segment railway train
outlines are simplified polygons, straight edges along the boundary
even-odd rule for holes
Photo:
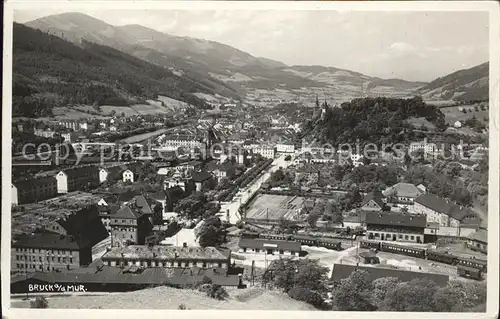
[[[468,258],[456,256],[452,254],[440,252],[430,249],[410,247],[386,242],[366,241],[364,240],[359,243],[361,248],[375,249],[380,251],[410,256],[439,262],[456,266],[458,270],[459,275],[470,277],[480,277],[482,272],[487,273],[487,261],[485,260]]]
[[[296,241],[303,245],[311,246],[320,247],[337,250],[342,250],[341,241],[334,238],[318,237],[306,235],[280,234],[266,233],[244,232],[241,237],[252,238],[258,238],[280,240],[285,240]]]

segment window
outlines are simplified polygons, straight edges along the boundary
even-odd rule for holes
[[[19,260],[20,259],[18,255],[16,256],[16,260]]]
[[[414,240],[414,236],[413,235],[409,238],[412,240]]]
[[[61,257],[58,257],[57,260],[59,262],[61,262]]]
[[[408,237],[410,236],[406,235],[405,236],[405,240],[408,240]]]
[[[403,237],[400,233],[398,237],[400,238],[398,239],[400,239],[404,238]]]

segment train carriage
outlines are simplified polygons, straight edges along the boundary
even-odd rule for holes
[[[327,238],[322,238],[317,240],[317,245],[320,247],[328,248],[329,249],[333,249],[339,251],[342,249],[341,245],[341,241],[335,239]]]
[[[411,256],[424,259],[425,257],[425,249],[411,247],[392,244],[385,243],[381,243],[381,251],[386,252]]]
[[[380,242],[368,241],[363,240],[361,241],[360,242],[360,247],[362,248],[371,249],[375,249],[380,250],[380,246],[381,244]]]
[[[459,264],[457,267],[457,271],[459,276],[461,277],[474,279],[477,280],[481,280],[482,278],[482,271],[479,269],[466,266]]]
[[[301,245],[314,246],[318,246],[318,239],[314,237],[306,235],[295,235],[294,238],[297,241],[301,243]]]
[[[448,264],[452,265],[456,265],[458,260],[459,259],[455,256],[447,253],[439,252],[431,250],[427,250],[427,259],[430,260]]]
[[[478,269],[482,271],[483,272],[487,272],[487,262],[488,261],[484,260],[469,258],[458,258],[458,265],[473,268]]]

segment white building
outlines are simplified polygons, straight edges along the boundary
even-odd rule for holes
[[[34,131],[34,135],[43,137],[48,138],[52,138],[55,134],[56,133],[49,128],[47,130],[39,129],[35,129]]]
[[[301,244],[295,241],[275,240],[268,239],[254,238],[240,238],[238,246],[239,246],[239,253],[259,253],[269,255],[299,256],[301,251]]]
[[[276,151],[279,153],[294,153],[295,151],[295,146],[293,143],[289,143],[285,142],[284,143],[280,143],[276,144]]]
[[[413,153],[419,150],[423,150],[426,155],[436,155],[439,151],[436,145],[436,144],[427,142],[427,138],[426,140],[425,138],[423,142],[414,142],[410,144],[409,149],[409,153]]]
[[[100,183],[104,183],[107,180],[108,172],[105,168],[101,168],[99,171],[99,181]]]
[[[275,148],[271,146],[267,146],[261,145],[254,148],[253,149],[253,153],[255,154],[259,154],[263,157],[265,158],[274,159],[275,155]]]
[[[355,167],[357,167],[364,164],[363,162],[363,158],[364,158],[362,154],[351,154],[350,157],[352,162]]]
[[[12,183],[11,186],[11,205],[14,206],[18,205],[18,194],[17,189]]]
[[[58,194],[64,194],[68,192],[68,176],[64,171],[60,171],[56,176],[57,186],[57,190]]]
[[[131,170],[127,169],[122,174],[123,183],[128,181],[132,183],[134,183],[134,174]]]

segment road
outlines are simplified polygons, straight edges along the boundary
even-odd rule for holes
[[[225,204],[221,207],[221,211],[222,215],[230,224],[234,224],[239,221],[241,217],[239,213],[239,209],[242,205],[246,204],[251,197],[256,193],[264,182],[269,179],[272,173],[276,171],[281,167],[285,168],[293,163],[293,155],[291,161],[285,161],[285,157],[289,154],[284,154],[276,158],[266,171],[259,177],[246,187],[240,190],[240,196],[235,196],[230,203]],[[229,218],[227,218],[228,214],[227,214],[229,210]]]

